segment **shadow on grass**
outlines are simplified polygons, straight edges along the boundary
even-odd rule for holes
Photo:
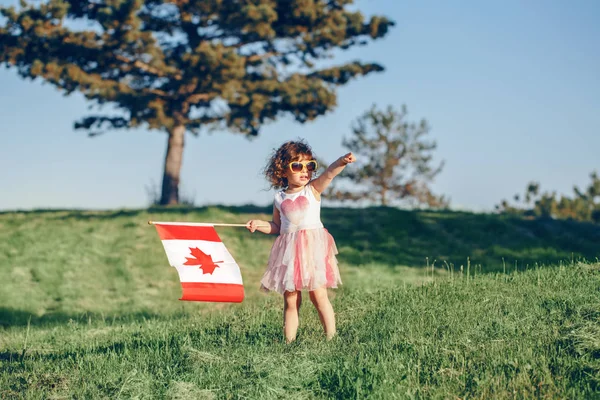
[[[63,325],[69,323],[88,323],[89,320],[96,321],[102,320],[111,324],[116,323],[140,321],[156,319],[161,320],[163,319],[177,317],[177,313],[168,315],[148,312],[138,312],[123,314],[114,314],[106,315],[98,313],[92,313],[88,312],[76,314],[71,314],[59,312],[51,312],[38,316],[26,311],[7,307],[0,307],[0,327],[6,328],[11,327],[20,327],[29,325],[34,326],[48,326]]]
[[[38,352],[25,349],[25,351],[14,351],[6,350],[0,352],[0,362],[4,362],[10,365],[13,373],[24,370],[26,366],[22,364],[23,358],[55,362],[63,360],[74,359],[92,354],[107,354],[111,353],[119,355],[126,351],[142,349],[146,349],[150,346],[176,348],[181,352],[180,346],[173,346],[177,343],[175,338],[167,339],[152,338],[146,339],[142,339],[133,337],[127,341],[116,341],[105,345],[90,347],[80,346],[74,349],[64,351],[52,352]]]
[[[353,265],[375,263],[393,266],[423,267],[434,262],[437,267],[459,269],[461,265],[466,269],[468,264],[482,272],[522,269],[538,266],[583,260],[594,260],[600,257],[600,225],[569,220],[527,219],[504,215],[446,211],[408,211],[387,207],[372,207],[368,208],[322,208],[322,221],[333,236],[340,252],[338,258],[341,262]],[[107,220],[125,218],[163,218],[168,215],[178,219],[201,220],[220,216],[219,211],[239,216],[239,220],[244,221],[251,215],[257,215],[270,220],[273,205],[263,206],[250,205],[238,206],[213,206],[200,207],[153,207],[137,210],[94,211],[76,210],[37,210],[25,212],[30,214],[55,212],[53,219]]]
[[[538,219],[530,220],[491,214],[478,214],[459,212],[407,211],[383,207],[360,209],[327,208],[323,210],[322,218],[325,225],[334,237],[340,251],[338,258],[344,262],[356,265],[375,263],[421,267],[436,262],[438,267],[452,266],[456,269],[463,265],[481,265],[481,272],[501,271],[507,262],[509,270],[530,268],[536,265],[546,265],[583,259],[594,260],[600,256],[600,225],[567,220]]]

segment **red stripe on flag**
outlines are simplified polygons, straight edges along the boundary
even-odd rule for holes
[[[187,301],[223,302],[228,302],[239,303],[243,301],[244,297],[244,290],[243,285],[237,284],[214,283],[194,282],[181,282],[183,293],[180,300]]]
[[[161,240],[201,240],[217,242],[222,242],[213,226],[201,226],[179,225],[166,225],[154,224]]]

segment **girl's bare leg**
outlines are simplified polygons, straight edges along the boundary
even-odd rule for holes
[[[287,290],[284,294],[284,334],[286,338],[287,344],[295,340],[298,328],[299,322],[299,311],[301,304],[301,291],[295,291],[291,292]]]
[[[327,339],[331,339],[336,333],[335,317],[333,308],[328,298],[327,288],[323,287],[309,292],[310,298],[318,313]]]

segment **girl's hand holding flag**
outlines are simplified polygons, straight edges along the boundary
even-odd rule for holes
[[[246,223],[246,228],[252,233],[258,231],[267,234],[275,234],[279,233],[279,226],[275,222],[271,221],[257,220],[251,220]]]

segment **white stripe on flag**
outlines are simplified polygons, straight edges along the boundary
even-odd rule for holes
[[[227,283],[242,284],[242,276],[239,267],[227,249],[222,242],[217,242],[197,240],[163,240],[162,242],[170,265],[174,267],[178,270],[181,282],[196,282]],[[212,258],[213,262],[217,265],[212,274],[203,272],[199,265],[183,265],[187,262],[187,258],[195,258],[191,253],[190,248],[198,248],[204,253]]]

